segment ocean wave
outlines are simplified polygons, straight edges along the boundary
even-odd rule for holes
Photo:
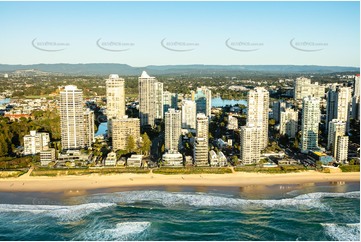
[[[360,198],[360,191],[352,191],[354,192],[338,193],[320,192],[304,194],[300,195],[295,198],[300,199],[315,199],[328,198],[326,197],[333,198],[339,197],[346,198]]]
[[[150,227],[151,223],[149,222],[120,222],[122,223],[117,223],[115,228],[101,229],[98,228],[91,231],[88,231],[81,235],[78,240],[106,241],[119,240],[139,240],[146,235],[146,230]]]
[[[327,235],[334,240],[341,241],[360,241],[360,225],[359,223],[347,224],[324,223],[320,223],[324,228],[326,235]]]
[[[26,212],[34,214],[40,214],[57,218],[60,221],[65,222],[69,222],[78,220],[91,213],[107,207],[115,206],[115,203],[85,203],[87,204],[75,205],[71,206],[51,205],[35,205],[13,204],[0,204],[0,213],[21,212]]]
[[[300,195],[293,198],[289,198],[268,200],[252,200],[236,198],[225,197],[214,195],[208,195],[199,193],[195,194],[185,193],[174,193],[162,191],[130,191],[128,192],[121,192],[113,194],[101,194],[91,197],[90,200],[98,202],[105,201],[117,203],[132,204],[139,202],[147,202],[159,204],[168,207],[176,207],[180,205],[185,205],[197,207],[234,207],[238,208],[249,207],[261,207],[265,208],[280,207],[285,207],[310,208],[324,210],[328,210],[327,206],[322,203],[321,199],[325,197],[336,197],[359,198],[361,192],[335,193],[313,193]]]

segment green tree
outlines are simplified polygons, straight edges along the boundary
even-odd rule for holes
[[[146,132],[141,136],[142,138],[142,147],[141,149],[144,154],[147,155],[149,154],[149,151],[152,143],[150,139],[149,138],[149,137]]]
[[[127,143],[126,148],[129,153],[134,151],[135,149],[136,144],[133,136],[131,135],[130,134],[127,138]]]

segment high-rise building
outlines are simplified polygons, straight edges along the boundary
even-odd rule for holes
[[[342,163],[346,163],[348,158],[348,145],[349,137],[347,136],[338,136],[337,139],[337,146],[336,153],[335,157],[338,162]]]
[[[163,119],[164,117],[164,113],[163,111],[164,109],[163,105],[164,101],[163,88],[163,83],[159,82],[158,81],[155,85],[156,98],[155,111],[155,119]]]
[[[298,131],[298,112],[295,110],[290,108],[286,108],[285,110],[281,112],[280,119],[280,134],[282,135],[286,135],[290,138],[295,138]]]
[[[274,119],[276,123],[279,123],[280,122],[281,112],[285,110],[286,106],[286,102],[282,101],[283,100],[279,100],[275,102],[274,102],[272,110],[273,114],[273,119]]]
[[[176,93],[171,93],[168,91],[164,91],[163,94],[163,109],[164,115],[168,110],[169,108],[178,109],[178,105],[177,107],[178,101],[178,94]]]
[[[138,79],[139,89],[139,110],[140,122],[141,126],[145,125],[149,125],[154,126],[155,120],[163,118],[163,84],[158,82],[155,77],[150,77],[144,70],[142,74]]]
[[[320,102],[319,98],[309,96],[303,99],[302,117],[301,134],[301,152],[306,153],[311,150],[319,150],[318,143],[318,135],[320,119]]]
[[[170,108],[165,114],[165,150],[168,151],[177,151],[180,149],[181,143],[181,111]]]
[[[355,77],[353,88],[352,106],[352,118],[358,120],[360,119],[360,74],[357,74]]]
[[[196,132],[196,136],[194,144],[194,161],[197,166],[207,166],[208,164],[208,143],[209,121],[207,116],[203,113],[201,113],[197,114]]]
[[[208,160],[208,139],[196,137],[194,143],[194,162],[196,166],[207,166],[209,165]]]
[[[106,78],[106,91],[107,107],[106,112],[108,121],[107,124],[108,132],[108,136],[111,137],[112,133],[112,119],[119,117],[123,117],[125,114],[125,86],[124,79],[115,74],[111,74],[107,80]]]
[[[261,148],[262,150],[263,148],[261,141],[260,143],[259,141],[262,135],[262,129],[261,127],[257,127],[246,125],[248,126],[242,126],[240,129],[240,158],[244,165],[245,164],[251,164],[258,163],[260,159]]]
[[[329,123],[327,149],[332,151],[333,156],[336,157],[337,147],[337,138],[340,136],[344,136],[346,132],[346,122],[335,119],[334,119]]]
[[[123,117],[125,114],[125,94],[124,79],[115,74],[111,74],[107,80],[106,78],[106,91],[107,107],[106,112],[108,119],[119,117]]]
[[[84,145],[88,147],[92,147],[91,146],[94,141],[94,113],[92,110],[88,109],[86,109],[83,114],[84,120]]]
[[[183,99],[181,109],[182,107],[182,128],[187,129],[196,129],[196,105],[195,101],[188,100],[184,100]]]
[[[211,90],[210,90],[206,87],[202,86],[204,87],[197,88],[197,91],[194,96],[194,99],[196,103],[196,109],[197,114],[199,113],[203,113],[208,117],[212,116],[211,115],[211,101],[212,97]]]
[[[247,121],[247,125],[253,127],[258,127],[262,128],[259,142],[261,143],[261,149],[267,148],[268,142],[268,137],[269,105],[269,92],[263,87],[257,87],[248,92],[248,106]]]
[[[50,141],[49,133],[41,132],[37,132],[36,130],[32,130],[31,129],[30,134],[24,136],[24,155],[33,155],[38,153],[44,150],[48,149],[48,145]]]
[[[328,130],[329,126],[328,126],[330,122],[334,119],[335,119],[346,122],[346,129],[348,132],[349,123],[349,119],[350,109],[349,111],[351,100],[351,89],[348,87],[333,87],[332,89],[328,91],[327,96],[327,100],[326,121],[326,130]]]
[[[238,129],[238,119],[231,114],[229,114],[228,117],[228,122],[227,129],[231,130],[235,130]]]
[[[128,116],[124,116],[112,120],[112,143],[113,149],[114,151],[119,150],[126,150],[128,146],[129,136],[132,136],[133,140],[134,140],[135,144],[140,140],[140,120],[137,118],[128,118]]]
[[[314,97],[323,98],[325,93],[325,86],[321,85],[320,84],[319,86],[317,82],[313,84],[312,84],[310,79],[304,77],[300,77],[295,80],[294,91],[294,99],[297,100],[301,100],[305,97],[309,96],[309,95]]]
[[[84,127],[83,104],[83,92],[75,86],[69,85],[65,86],[64,90],[60,92],[60,113],[61,135],[61,139],[62,149],[66,150],[71,149],[78,149],[84,146]]]

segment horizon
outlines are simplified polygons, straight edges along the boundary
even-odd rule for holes
[[[0,2],[0,22],[5,38],[0,40],[1,62],[10,65],[37,65],[34,63],[55,64],[125,63],[133,67],[175,65],[295,65],[360,67],[360,2],[353,2],[107,2],[103,3],[95,2]]]
[[[328,65],[306,64],[200,64],[202,63],[194,64],[165,64],[163,65],[149,64],[141,66],[137,66],[129,64],[123,63],[98,62],[80,63],[64,63],[60,62],[58,63],[44,63],[22,64],[12,64],[0,63],[0,65],[4,65],[15,66],[17,65],[22,66],[45,65],[82,65],[103,64],[108,65],[106,64],[113,65],[126,65],[135,68],[139,68],[153,66],[311,66],[330,67],[341,67],[356,68],[360,68],[360,66],[352,66],[332,65]]]

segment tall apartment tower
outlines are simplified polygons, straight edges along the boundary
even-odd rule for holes
[[[111,74],[107,80],[106,78],[106,92],[107,104],[107,108],[106,112],[108,121],[107,123],[108,129],[108,136],[111,137],[112,135],[112,120],[118,117],[123,117],[125,114],[125,86],[124,79],[115,74]]]
[[[320,102],[319,98],[311,97],[310,96],[303,99],[302,113],[301,138],[301,152],[306,153],[311,150],[319,150],[318,143],[318,135],[320,119]]]
[[[273,113],[273,118],[277,124],[278,122],[279,124],[281,116],[281,112],[285,110],[286,106],[286,102],[282,101],[283,100],[280,100],[276,101],[273,105],[272,109]]]
[[[346,134],[346,122],[335,119],[331,121],[330,120],[328,132],[327,149],[332,151],[333,156],[336,157],[337,147],[337,141],[338,137],[343,136]]]
[[[257,127],[246,125],[247,126],[242,126],[240,129],[240,159],[242,160],[243,164],[254,164],[259,162],[261,150],[263,149],[262,145],[259,141],[261,137],[262,133],[262,129],[261,127]]]
[[[227,129],[232,130],[237,130],[238,128],[238,119],[231,114],[229,114],[228,117],[228,122]]]
[[[358,120],[360,119],[360,74],[357,74],[354,81],[353,89],[352,106],[352,118]]]
[[[258,127],[262,128],[259,142],[261,143],[261,149],[267,148],[268,142],[268,127],[269,115],[268,117],[269,111],[269,92],[263,87],[256,87],[256,88],[248,92],[248,106],[247,121],[247,125],[253,127]]]
[[[170,108],[165,114],[165,150],[168,151],[177,151],[180,149],[181,143],[181,111]]]
[[[113,149],[114,151],[119,150],[126,150],[128,145],[129,136],[133,136],[134,142],[138,142],[140,139],[140,122],[138,118],[128,118],[128,116],[124,116],[114,119],[113,118],[112,126],[113,124],[112,135],[112,143]]]
[[[337,143],[337,147],[335,157],[338,162],[343,163],[347,163],[348,155],[348,147],[349,137],[347,136],[338,136],[336,141]]]
[[[208,117],[212,116],[211,115],[211,101],[212,97],[211,90],[210,91],[207,87],[201,86],[203,87],[197,88],[197,92],[194,95],[194,99],[196,103],[197,111],[196,109],[197,114],[199,113],[203,113]]]
[[[60,113],[61,135],[61,139],[62,149],[68,150],[69,149],[78,149],[85,146],[84,137],[84,127],[83,104],[83,92],[75,86],[69,85],[65,86],[64,90],[60,92]]]
[[[334,119],[335,119],[346,122],[346,130],[348,131],[349,124],[349,120],[351,97],[351,89],[348,87],[335,87],[328,91],[327,96],[327,100],[326,121],[326,128],[328,131],[329,125],[329,123]]]
[[[84,145],[88,147],[92,147],[91,146],[94,141],[94,113],[92,110],[88,109],[87,109],[83,112],[84,122]]]
[[[304,77],[300,77],[295,80],[294,89],[294,99],[297,100],[301,100],[306,97],[310,95],[314,97],[322,98],[324,96],[325,92],[325,86],[321,85],[320,84],[319,86],[317,82],[313,84],[312,84],[310,79]]]
[[[285,110],[281,112],[280,117],[280,134],[282,135],[286,135],[290,138],[295,138],[298,131],[298,113],[297,111],[290,108],[286,108]]]
[[[125,114],[125,89],[124,85],[125,85],[124,79],[115,74],[111,74],[107,80],[106,78],[106,92],[107,104],[107,108],[106,112],[108,119],[116,117],[123,117]]]
[[[155,77],[150,77],[144,70],[141,75],[138,79],[139,97],[139,106],[140,124],[141,126],[145,125],[149,125],[154,126],[155,120],[163,118],[163,83],[158,82]]]
[[[174,109],[178,109],[177,105],[178,103],[178,94],[176,93],[171,93],[168,91],[164,91],[163,94],[163,109],[164,115],[168,110],[168,109],[172,108]]]
[[[188,100],[184,100],[183,99],[181,109],[182,107],[182,128],[187,129],[196,129],[196,105],[195,101]]]
[[[208,118],[205,114],[201,113],[197,114],[196,135],[194,146],[194,161],[197,166],[208,166],[208,136],[209,122]]]

